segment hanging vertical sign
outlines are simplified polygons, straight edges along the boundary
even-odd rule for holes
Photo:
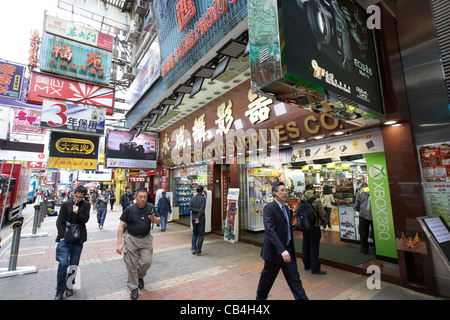
[[[366,159],[371,202],[372,216],[374,228],[374,236],[376,251],[377,255],[393,258],[397,258],[396,242],[389,188],[389,183],[387,173],[385,155],[383,151],[378,153],[366,154]]]
[[[227,199],[228,201],[224,232],[224,240],[233,243],[237,242],[239,238],[238,232],[239,230],[238,208],[239,192],[239,188],[229,188],[228,193]]]

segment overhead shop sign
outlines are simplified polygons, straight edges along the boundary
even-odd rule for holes
[[[51,130],[66,131],[100,135],[104,135],[105,125],[105,119],[106,115],[105,110],[95,108],[91,108],[49,100],[44,100],[42,107],[42,113],[40,123],[41,128],[47,128]]]
[[[385,115],[381,91],[379,74],[372,30],[367,29],[366,23],[368,16],[363,8],[354,0],[331,1],[317,0],[287,1],[274,0],[268,1],[249,0],[249,33],[251,72],[252,82],[257,89],[273,93],[277,96],[290,96],[290,100],[313,111],[327,114],[341,120],[352,120],[364,116]]]
[[[75,41],[92,46],[107,50],[112,51],[114,42],[114,38],[110,35],[99,32],[93,29],[84,27],[73,22],[67,21],[50,15],[46,15],[44,25],[44,30],[49,33],[57,35]]]
[[[42,135],[46,133],[46,130],[40,127],[40,123],[41,111],[37,110],[25,109],[20,109],[16,108],[18,109],[14,109],[14,118],[12,124],[11,132],[19,133],[32,134]]]
[[[42,104],[45,99],[53,99],[65,102],[69,102],[75,104],[91,106],[97,106],[106,109],[106,115],[113,115],[115,92],[114,88],[111,88],[88,83],[36,72],[32,72],[29,85],[29,89],[27,98],[27,102],[37,104]]]
[[[161,72],[164,79],[164,84],[167,88],[172,85],[213,47],[228,33],[238,24],[247,17],[247,1],[241,0],[214,0],[210,1],[192,0],[180,0],[170,3],[162,1],[155,1],[155,14],[158,24],[158,33],[161,47],[162,61]]]
[[[82,170],[78,171],[77,181],[90,182],[108,182],[112,180],[112,169],[104,169],[100,171],[94,170]]]
[[[0,97],[11,99],[20,100],[21,98],[25,67],[17,64],[11,63],[0,59]]]
[[[120,131],[109,130],[107,135],[106,148],[106,166],[109,168],[131,168],[154,169],[156,168],[158,144],[158,139],[157,135],[141,134],[136,138],[133,133]]]
[[[100,84],[109,85],[111,73],[111,60],[112,56],[111,52],[82,44],[56,36],[44,33],[42,41],[42,45],[40,61],[40,69],[46,71],[55,73],[91,82],[102,83]]]
[[[95,136],[72,134],[64,132],[54,132],[51,133],[49,158],[47,168],[54,168],[79,169],[88,169],[93,170],[97,169],[98,159],[99,136]]]

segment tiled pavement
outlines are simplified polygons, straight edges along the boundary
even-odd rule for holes
[[[259,255],[260,247],[240,242],[233,244],[223,241],[222,237],[212,234],[206,234],[203,249],[207,255],[197,257],[190,253],[191,230],[187,227],[173,222],[168,224],[167,231],[161,232],[158,226],[153,229],[154,252],[152,265],[145,279],[145,288],[140,291],[140,300],[254,300],[260,273],[263,267],[263,262]],[[117,228],[121,211],[120,206],[116,204],[114,212],[108,212],[103,230],[97,229],[96,214],[92,213],[88,226],[88,238],[82,253],[75,296],[64,299],[71,300],[129,300],[129,293],[126,288],[126,269],[122,257],[115,252]],[[37,266],[38,272],[19,276],[0,278],[0,300],[52,300],[55,294],[57,262],[55,256],[56,217],[46,217],[38,232],[49,232],[47,237],[21,239],[17,267]],[[311,300],[373,300],[418,299],[435,300],[436,298],[409,290],[389,283],[381,282],[381,289],[368,289],[366,283],[367,277],[326,266],[327,275],[314,275],[304,270],[302,263],[298,260],[299,269],[305,290]],[[281,271],[269,295],[269,300],[292,300],[293,298]],[[10,251],[8,245],[0,250],[0,268],[7,267]],[[24,223],[22,234],[31,233],[32,218]],[[28,206],[25,210],[31,210],[32,206]]]

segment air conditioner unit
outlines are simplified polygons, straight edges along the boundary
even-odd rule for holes
[[[132,20],[130,23],[129,28],[127,34],[126,41],[132,44],[137,44],[140,37],[141,30],[141,26],[139,22],[140,21]]]
[[[149,7],[149,2],[144,0],[137,0],[135,8],[135,12],[140,15],[143,16],[146,14]]]
[[[136,74],[136,69],[130,66],[124,66],[123,70],[122,79],[126,79],[133,80],[135,78]]]

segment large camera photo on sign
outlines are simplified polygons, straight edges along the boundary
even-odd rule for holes
[[[107,144],[107,158],[124,159],[149,160],[156,160],[157,156],[157,139],[156,135],[142,134],[136,137],[132,132],[113,131],[111,129],[108,133]]]
[[[287,72],[349,99],[379,114],[383,114],[383,107],[373,33],[366,25],[368,16],[363,8],[354,0],[298,0],[294,1],[282,1],[282,8],[283,26],[285,34],[285,45],[282,51],[287,62]]]

